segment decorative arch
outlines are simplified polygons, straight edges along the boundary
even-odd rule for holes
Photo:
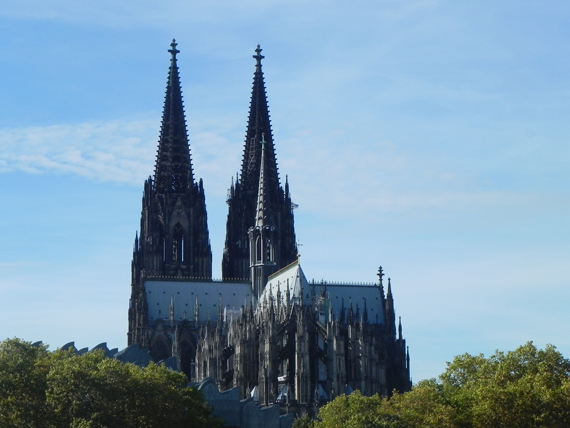
[[[256,248],[255,255],[256,253],[255,259],[257,262],[261,262],[264,260],[263,255],[263,245],[262,238],[261,236],[257,236],[256,239]]]
[[[179,341],[178,348],[178,366],[179,370],[185,373],[189,380],[192,380],[196,378],[195,367],[196,348],[190,338],[184,337]]]
[[[171,346],[170,342],[167,338],[162,335],[154,337],[151,342],[149,352],[154,362],[158,362],[170,358],[171,354]]]

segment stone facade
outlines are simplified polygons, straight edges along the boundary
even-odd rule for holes
[[[184,115],[177,59],[178,52],[174,40],[170,48],[171,60],[154,176],[145,181],[141,215],[140,236],[135,237],[133,256],[128,341],[147,349],[155,362],[175,356],[179,368],[194,382],[211,377],[217,389],[239,391],[239,396],[266,406],[276,403],[288,408],[305,409],[317,407],[339,395],[359,388],[365,396],[377,393],[388,395],[394,390],[407,391],[410,387],[409,357],[400,321],[397,326],[390,278],[385,292],[381,267],[375,284],[347,284],[307,281],[297,255],[292,204],[288,183],[280,184],[261,62],[261,48],[256,49],[254,78],[241,172],[229,189],[226,240],[222,263],[222,281],[211,279],[212,266],[203,183],[194,179]]]

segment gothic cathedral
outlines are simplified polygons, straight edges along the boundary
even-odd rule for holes
[[[184,111],[177,59],[177,44],[173,40],[170,51],[171,57],[154,175],[144,182],[140,234],[135,237],[132,265],[132,288],[128,314],[128,345],[136,343],[147,349],[156,362],[175,356],[180,370],[193,382],[210,376],[220,389],[240,388],[242,398],[253,397],[261,406],[275,403],[317,406],[358,388],[364,395],[389,395],[393,390],[406,391],[411,388],[408,351],[402,335],[401,322],[396,323],[390,279],[385,293],[382,267],[376,284],[350,284],[307,281],[297,255],[292,201],[287,180],[281,185],[271,127],[259,45],[253,57],[256,61],[244,149],[240,174],[229,190],[227,225],[221,281],[212,280],[212,261],[203,181],[194,178]]]

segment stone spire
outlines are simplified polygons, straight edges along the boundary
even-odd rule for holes
[[[176,55],[181,51],[176,48],[177,44],[174,39],[170,46],[171,59],[164,104],[162,120],[154,174],[154,187],[158,193],[187,193],[195,185],[189,147],[180,81]]]
[[[255,220],[255,225],[249,229],[250,257],[250,261],[252,285],[253,292],[255,297],[259,298],[267,281],[268,276],[276,271],[276,264],[275,260],[279,258],[279,236],[277,225],[274,220],[274,213],[272,209],[271,199],[271,194],[268,192],[266,178],[267,161],[266,154],[266,143],[262,134],[261,147],[261,152]]]
[[[268,198],[269,195],[267,191],[266,178],[266,142],[264,139],[264,135],[262,135],[262,139],[260,144],[262,148],[261,153],[257,199],[256,215],[255,226],[259,228],[266,226],[270,227],[275,226],[268,217],[271,215],[270,201]]]
[[[273,213],[280,226],[279,231],[281,246],[279,250],[280,258],[275,260],[279,268],[295,261],[297,253],[292,206],[287,183],[286,193],[280,184],[277,163],[261,61],[264,57],[261,53],[262,49],[258,46],[253,57],[256,61],[241,170],[239,177],[230,190],[227,202],[229,206],[226,233],[226,240],[222,264],[222,277],[228,280],[235,279],[250,280],[250,257],[248,231],[257,221],[257,208],[261,162],[262,142],[265,153],[263,181],[267,200],[271,201]]]
[[[387,328],[387,332],[391,338],[395,339],[396,335],[395,312],[394,306],[394,302],[391,285],[391,280],[392,279],[388,278],[388,285],[386,298],[385,303],[385,312]]]
[[[267,162],[266,180],[271,187],[280,187],[279,182],[277,163],[272,134],[268,104],[261,61],[264,57],[261,53],[262,49],[258,45],[255,51],[257,53],[253,57],[256,61],[247,128],[242,163],[240,179],[241,184],[244,191],[254,194],[257,189],[260,165],[262,134],[264,137]]]

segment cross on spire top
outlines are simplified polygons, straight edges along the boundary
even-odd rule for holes
[[[180,52],[176,47],[177,47],[177,44],[175,39],[172,39],[172,41],[170,45],[171,47],[172,48],[168,50],[172,55],[173,59],[176,59],[176,54]]]
[[[382,283],[383,277],[384,275],[385,277],[384,271],[383,273],[383,268],[380,266],[378,270],[378,273],[377,274],[379,278],[380,283]]]
[[[262,49],[261,49],[259,44],[258,43],[256,50],[255,49],[256,55],[253,55],[253,58],[256,59],[257,63],[256,66],[259,67],[261,66],[261,61],[264,57],[265,58],[262,54],[261,56]]]

